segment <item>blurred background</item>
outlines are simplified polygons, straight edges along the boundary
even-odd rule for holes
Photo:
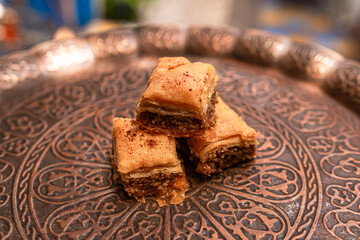
[[[157,23],[186,24],[193,25],[198,24],[231,25],[240,28],[257,28],[280,34],[284,34],[294,39],[299,39],[318,43],[335,50],[349,58],[360,60],[360,0],[224,0],[76,0],[0,0],[0,55],[14,51],[28,48],[40,42],[53,38],[55,34],[66,36],[72,36],[73,32],[79,34],[105,31],[127,23]]]

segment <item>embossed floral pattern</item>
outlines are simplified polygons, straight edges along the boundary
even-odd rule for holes
[[[214,55],[218,56],[227,55],[231,54],[232,50],[233,50],[236,38],[238,35],[238,30],[234,28],[222,29],[214,27],[193,27],[188,30],[189,31],[188,38],[188,47],[192,52],[198,53]]]
[[[242,239],[250,238],[257,239],[267,238],[269,237],[275,239],[284,239],[287,227],[283,216],[280,215],[270,207],[260,203],[257,203],[251,200],[245,199],[240,199],[225,193],[221,193],[216,195],[215,194],[215,199],[210,201],[207,205],[210,211],[215,215],[217,215],[223,225],[234,235],[238,236]]]
[[[111,187],[112,183],[111,178],[112,173],[110,169],[96,169],[83,166],[66,166],[68,165],[54,165],[39,173],[38,178],[39,184],[37,188],[37,191],[40,197],[53,201],[73,199],[82,196],[87,195],[93,192],[97,192],[105,189]]]
[[[327,49],[319,47],[306,43],[296,42],[298,43],[293,43],[287,54],[280,60],[280,63],[285,70],[294,75],[303,75],[311,79],[319,80],[323,79],[333,72],[337,66],[337,62],[342,60],[343,57],[339,54]]]
[[[233,168],[225,171],[223,182],[225,186],[236,189],[241,192],[245,192],[263,197],[272,199],[273,198],[278,200],[284,198],[282,197],[289,198],[299,192],[301,186],[299,183],[300,181],[300,177],[296,171],[290,167],[272,160],[271,164],[256,164],[246,165],[242,168]]]
[[[80,237],[90,239],[99,238],[108,228],[112,226],[113,222],[116,221],[116,217],[120,215],[127,207],[127,205],[119,200],[118,196],[114,194],[110,194],[91,201],[81,202],[69,208],[64,208],[59,211],[55,211],[53,217],[48,220],[47,225],[50,234],[60,239],[65,238],[75,239]]]
[[[263,76],[261,75],[255,78],[252,77],[251,73],[244,71],[239,73],[234,66],[225,66],[224,73],[218,87],[223,94],[227,94],[236,95],[240,97],[245,98],[249,100],[255,100],[258,102],[265,101],[270,97],[276,94],[278,90],[277,86],[279,82],[274,78],[267,76]],[[234,82],[236,82],[236,87],[234,87]]]
[[[241,58],[258,62],[268,65],[273,65],[277,64],[283,55],[286,54],[289,47],[289,39],[285,37],[281,36],[274,35],[264,32],[257,30],[247,30],[242,32],[235,46],[234,52]]]
[[[348,60],[339,64],[338,68],[332,76],[326,79],[326,84],[328,88],[330,88],[333,93],[339,95],[339,90],[342,97],[346,96],[349,100],[356,104],[360,104],[360,63]]]
[[[0,239],[8,239],[8,238],[12,232],[13,228],[11,221],[6,217],[2,216],[0,216],[0,227],[1,225],[0,232]]]
[[[15,112],[13,115],[4,118],[2,126],[2,129],[10,131],[11,133],[23,136],[30,137],[30,138],[35,137],[42,133],[46,128],[47,127],[45,121],[37,116],[29,112],[25,111],[18,111],[19,112]]]
[[[46,82],[33,92],[24,95],[25,100],[14,105],[6,104],[1,108],[8,110],[0,118],[0,211],[10,215],[0,216],[0,238],[49,239],[207,239],[291,239],[358,238],[359,208],[359,155],[358,118],[339,105],[313,103],[310,94],[300,87],[301,83],[281,76],[276,70],[254,67],[234,60],[196,57],[200,61],[213,63],[221,76],[218,88],[220,96],[258,132],[258,156],[253,161],[239,164],[210,179],[202,179],[194,173],[188,175],[191,187],[184,202],[178,205],[159,208],[156,202],[150,199],[146,205],[128,197],[121,187],[113,182],[110,161],[112,117],[116,116],[134,117],[135,102],[142,92],[157,58],[135,58],[124,61],[106,63],[85,73],[80,73],[57,82]],[[197,29],[190,33],[198,40],[195,44],[209,43],[198,50],[217,55],[228,54],[236,39],[237,32],[223,31],[217,36],[217,29]],[[103,38],[125,44],[114,32]],[[112,54],[111,49],[99,50],[99,55]],[[181,32],[173,32],[175,41],[180,36]],[[159,49],[165,49],[169,46],[159,44]],[[158,38],[168,37],[159,32]],[[337,117],[334,112],[345,112]],[[123,54],[114,50],[113,55]],[[318,99],[327,99],[324,94]],[[152,31],[147,29],[147,37]],[[309,56],[298,52],[302,56]]]
[[[103,77],[103,81],[101,82],[100,89],[101,93],[105,96],[111,96],[119,93],[138,88],[146,84],[141,80],[148,78],[148,72],[144,69],[137,69],[129,67],[126,67],[112,73]]]
[[[108,159],[110,152],[111,143],[110,139],[104,136],[100,133],[95,130],[86,128],[84,129],[73,129],[69,132],[61,139],[57,143],[55,148],[57,153],[62,158],[71,160],[73,159],[81,161],[94,162],[101,162],[108,163]]]
[[[166,53],[167,54],[181,54],[185,48],[186,37],[185,34],[185,29],[180,27],[176,26],[165,28],[160,27],[156,26],[144,26],[139,29],[140,40],[140,44],[141,50],[147,53],[156,54]]]
[[[14,135],[4,132],[3,133],[0,129],[0,135],[3,141],[3,142],[0,143],[0,157],[7,155],[14,156],[19,156],[25,153],[28,148],[28,146],[29,140],[23,137],[14,136]]]
[[[347,130],[342,128],[332,131],[328,130],[323,132],[320,136],[313,136],[308,139],[308,145],[312,148],[316,150],[318,154],[325,155],[334,152],[338,152],[355,151],[359,149],[357,145],[360,141],[360,136],[353,130]]]
[[[306,132],[314,132],[327,128],[335,123],[333,118],[330,115],[327,109],[325,109],[318,107],[312,107],[314,108],[309,108],[295,112],[292,115],[289,120],[289,122],[293,128],[294,128],[299,131]]]
[[[8,180],[14,173],[15,169],[13,164],[11,163],[0,159],[0,183],[2,183]]]
[[[254,126],[257,130],[257,137],[259,144],[257,147],[258,156],[263,157],[277,155],[275,154],[280,153],[283,151],[281,151],[284,146],[282,143],[281,138],[271,127],[264,128],[263,126]]]
[[[350,153],[346,154],[333,154],[333,155],[322,158],[321,163],[320,163],[325,173],[331,176],[339,179],[348,180],[359,180],[360,178],[360,154],[356,153]]]
[[[138,49],[137,37],[134,30],[125,28],[123,29],[118,29],[112,30],[99,34],[91,34],[86,37],[95,56],[97,58],[101,59],[114,56],[126,56],[133,55],[137,53]]]

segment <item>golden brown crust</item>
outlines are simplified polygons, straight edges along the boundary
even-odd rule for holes
[[[182,202],[185,197],[185,193],[188,189],[188,184],[181,161],[177,158],[176,146],[175,139],[166,135],[160,134],[150,134],[137,129],[133,123],[133,120],[128,118],[115,118],[113,122],[113,128],[112,132],[113,142],[113,155],[111,160],[114,171],[114,180],[121,182],[129,195],[141,201],[145,201],[144,197],[149,196],[155,196],[160,206],[168,204],[177,204]]]
[[[203,155],[204,150],[211,150],[211,148],[221,145],[221,143],[224,139],[224,144],[228,144],[233,141],[235,143],[242,142],[257,143],[256,138],[256,132],[253,128],[249,127],[241,117],[228,106],[224,102],[219,96],[218,98],[218,102],[215,106],[216,123],[215,126],[205,130],[204,134],[197,136],[190,137],[188,141],[193,151],[195,151],[198,156]]]
[[[149,132],[153,132],[167,134],[174,137],[188,137],[191,135],[200,135],[204,133],[205,129],[215,125],[215,110],[214,105],[217,100],[217,96],[216,91],[212,96],[211,100],[211,104],[208,109],[207,114],[207,121],[202,121],[198,119],[192,117],[185,114],[179,113],[175,115],[170,114],[166,115],[162,115],[161,112],[157,113],[151,112],[141,112],[137,114],[137,119],[136,123],[139,128]]]
[[[152,108],[159,108],[167,110],[165,111],[183,112],[201,120],[206,120],[206,114],[208,106],[211,104],[211,97],[214,92],[218,78],[216,74],[215,69],[212,65],[198,62],[194,63],[189,62],[186,58],[180,57],[165,57],[159,59],[157,65],[148,82],[147,88],[141,97],[137,109],[137,113],[144,111],[151,111]]]
[[[180,161],[177,157],[175,139],[166,135],[158,134],[150,134],[137,129],[132,123],[132,119],[126,118],[115,118],[113,122],[113,128],[112,132],[114,144],[114,151],[117,166],[120,173],[128,173],[141,170],[142,169],[149,169],[159,167],[169,166],[170,167],[180,165]]]
[[[256,153],[256,146],[258,143],[256,139],[256,131],[250,127],[231,109],[222,100],[219,96],[218,102],[215,106],[215,112],[217,117],[215,126],[206,130],[202,135],[190,137],[187,141],[193,155],[198,163],[197,171],[205,175],[209,175],[216,172],[237,162],[247,159],[252,159]]]

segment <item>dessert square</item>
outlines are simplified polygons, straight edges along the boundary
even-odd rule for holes
[[[216,98],[216,86],[218,77],[213,66],[209,64],[197,62],[193,63],[182,57],[163,57],[158,60],[158,63],[149,79],[146,90],[141,97],[138,103],[136,111],[137,112],[136,123],[142,128],[148,131],[159,132],[169,134],[176,137],[187,137],[191,135],[199,135],[206,129],[215,124],[214,105]]]
[[[132,123],[134,119],[126,118],[114,118],[113,123],[112,135],[113,141],[113,159],[112,163],[115,173],[119,174],[118,178],[120,179],[127,193],[131,196],[141,200],[146,196],[155,196],[161,206],[168,203],[175,204],[182,202],[185,196],[185,193],[188,188],[188,183],[186,179],[182,163],[177,156],[175,139],[164,134],[147,133],[139,129]]]
[[[197,165],[197,171],[202,174],[208,176],[214,173],[220,172],[224,168],[229,167],[241,161],[253,159],[256,153],[256,147],[258,143],[256,139],[256,131],[245,123],[242,118],[237,115],[233,110],[228,107],[220,97],[218,97],[218,102],[215,106],[216,117],[217,117],[215,126],[206,130],[203,135],[190,137],[187,142],[191,151],[190,159],[196,161]]]

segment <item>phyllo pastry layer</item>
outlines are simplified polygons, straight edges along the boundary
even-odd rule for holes
[[[253,159],[256,153],[256,147],[258,143],[256,139],[256,131],[245,123],[242,118],[237,115],[233,110],[228,107],[220,97],[218,97],[218,102],[215,106],[216,118],[216,123],[214,127],[207,129],[203,135],[190,137],[187,141],[192,154],[191,159],[197,161],[197,171],[200,173],[208,176],[212,174],[220,171],[224,168],[229,167],[241,161],[249,159]]]
[[[113,160],[112,164],[115,171],[118,174],[125,189],[129,195],[141,200],[146,196],[154,196],[159,200],[158,202],[162,205],[166,203],[176,204],[183,201],[188,185],[183,168],[182,163],[177,156],[175,139],[166,135],[153,133],[151,134],[138,129],[132,122],[134,120],[127,118],[115,118],[113,122],[112,136],[113,140]]]
[[[216,92],[215,88],[217,83],[218,77],[213,66],[209,64],[197,62],[193,63],[182,57],[165,57],[159,59],[157,64],[148,82],[146,90],[141,97],[137,106],[137,113],[136,120],[137,124],[146,130],[164,133],[177,137],[184,137],[201,134],[204,130],[215,124],[214,108],[214,104],[216,100]]]

